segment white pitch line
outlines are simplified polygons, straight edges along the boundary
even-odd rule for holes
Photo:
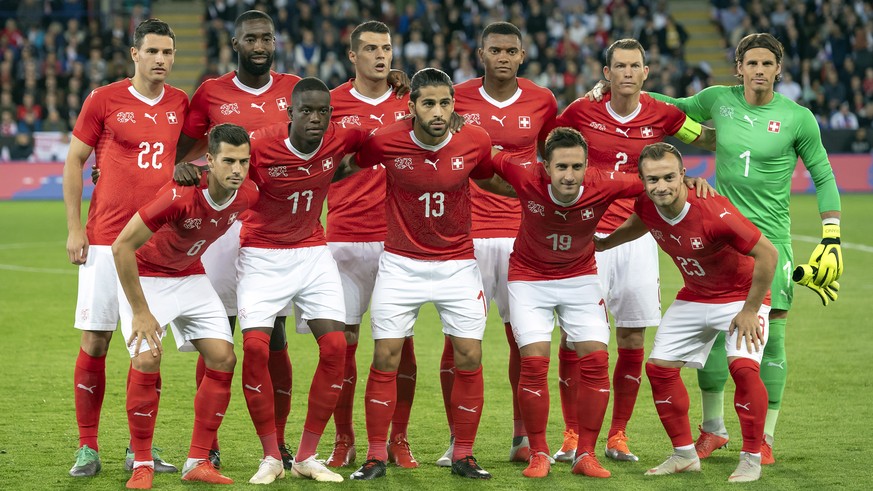
[[[866,245],[847,242],[841,242],[841,247],[846,249],[857,250],[864,252],[873,253],[873,247]],[[821,240],[821,238],[814,237],[810,236],[798,235],[792,235],[792,239],[798,241],[818,244]]]
[[[74,275],[78,274],[78,267],[70,270],[66,269],[40,268],[36,268],[23,266],[4,264],[0,264],[0,270],[4,270],[21,272],[32,273],[60,274],[67,275]]]

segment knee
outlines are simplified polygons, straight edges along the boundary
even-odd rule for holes
[[[261,340],[253,336],[244,335],[243,348],[245,364],[253,363],[267,365],[269,358],[269,343],[261,341]]]
[[[454,343],[454,355],[455,365],[459,370],[470,371],[478,369],[481,364],[482,351],[481,350],[481,342],[472,340],[467,340],[464,342],[458,342]]]
[[[623,349],[644,349],[645,333],[645,329],[634,329],[618,327],[616,331],[617,347]]]
[[[347,345],[353,345],[358,343],[360,324],[356,325],[347,325],[344,331],[344,335]]]
[[[86,352],[89,356],[96,357],[102,357],[107,355],[113,331],[82,331],[81,349]]]
[[[345,360],[345,355],[347,344],[344,333],[335,331],[322,335],[318,340],[320,357],[323,359],[332,359]]]
[[[211,360],[206,361],[210,369],[226,372],[233,372],[237,361],[237,359],[231,346],[231,348],[219,354]]]
[[[161,360],[162,356],[159,354],[154,357],[150,351],[146,351],[131,359],[131,366],[138,371],[146,373],[151,373],[158,372],[160,369]]]

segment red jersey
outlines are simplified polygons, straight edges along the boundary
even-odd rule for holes
[[[465,124],[480,126],[490,134],[493,145],[501,147],[513,163],[525,166],[537,163],[537,140],[546,138],[548,130],[557,113],[557,103],[551,91],[523,78],[517,78],[518,89],[512,97],[502,102],[493,99],[484,91],[483,78],[476,78],[455,86],[455,112],[465,117]],[[472,185],[472,233],[474,238],[515,237],[520,223],[521,209],[517,199],[500,196],[484,191]]]
[[[590,166],[610,172],[614,171],[638,175],[637,165],[639,154],[646,145],[662,141],[668,135],[675,135],[685,123],[686,115],[675,106],[654,99],[646,93],[642,93],[638,108],[628,116],[622,117],[615,113],[609,105],[611,94],[607,94],[602,102],[591,102],[583,97],[570,104],[556,120],[556,126],[567,126],[576,129],[582,133],[589,145],[588,161]],[[633,211],[633,200],[621,200],[614,203],[598,224],[597,232],[610,233],[623,223]]]
[[[162,188],[155,199],[140,209],[139,214],[146,226],[155,233],[136,253],[140,276],[171,277],[181,277],[205,273],[200,258],[209,246],[226,232],[236,220],[240,213],[252,207],[258,200],[258,187],[247,179],[228,202],[218,205],[209,196],[205,174],[200,186],[181,186],[172,181]]]
[[[668,219],[662,216],[648,196],[639,197],[633,209],[650,230],[661,249],[673,259],[683,276],[684,286],[677,295],[677,300],[707,303],[726,303],[745,300],[751,287],[754,259],[747,255],[757,243],[761,236],[760,230],[745,217],[723,196],[710,197],[706,199],[697,198],[694,193],[688,193],[688,200],[683,211],[675,219]],[[769,291],[763,303],[770,305]]]
[[[153,198],[155,194],[173,175],[176,146],[188,106],[187,94],[165,83],[162,93],[154,99],[149,99],[136,91],[128,78],[96,89],[86,98],[72,134],[86,144],[95,148],[96,163],[101,173],[92,195],[85,232],[91,245],[111,245],[122,229],[141,206]]]
[[[494,170],[516,189],[522,208],[521,225],[510,256],[508,281],[536,281],[560,279],[596,274],[593,238],[597,222],[615,199],[638,197],[644,190],[642,183],[637,177],[619,173],[612,174],[589,167],[584,174],[584,180],[579,195],[572,204],[559,203],[552,195],[551,180],[541,163],[526,168],[512,164],[503,154],[494,158]]]
[[[279,123],[255,131],[252,140],[251,156],[249,176],[260,188],[261,196],[259,201],[246,216],[241,234],[241,246],[280,249],[320,246],[326,244],[324,232],[320,219],[327,190],[339,164],[345,155],[359,150],[368,133],[360,128],[343,128],[335,123],[330,123],[318,148],[309,154],[304,154],[292,146],[289,135],[290,123]]]
[[[470,186],[469,178],[484,179],[493,176],[490,156],[491,144],[488,134],[480,128],[470,127],[456,134],[451,134],[440,144],[433,146],[422,143],[413,134],[413,119],[396,123],[375,131],[355,158],[357,164],[364,168],[381,163],[387,170],[387,235],[385,243],[385,251],[414,259],[436,260],[474,259],[471,233]]]
[[[271,72],[271,80],[263,87],[256,89],[244,85],[238,78],[235,72],[230,72],[220,77],[204,81],[192,97],[189,112],[182,130],[185,135],[195,139],[203,139],[211,127],[223,123],[231,123],[239,125],[251,132],[275,123],[289,121],[287,110],[291,104],[291,95],[293,88],[301,78],[295,75]]]
[[[328,193],[327,238],[328,242],[369,242],[384,241],[386,234],[385,201],[385,168],[377,165],[359,172],[330,185]],[[350,81],[331,90],[332,120],[344,127],[361,127],[368,131],[394,122],[408,115],[408,94],[398,101],[392,89],[375,100],[358,93]]]

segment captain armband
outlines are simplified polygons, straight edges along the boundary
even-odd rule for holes
[[[695,141],[702,133],[702,128],[701,124],[695,121],[686,115],[685,121],[679,130],[675,134],[674,136],[683,142],[689,144]]]

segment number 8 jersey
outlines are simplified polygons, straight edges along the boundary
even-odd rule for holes
[[[150,99],[137,92],[128,78],[94,90],[86,99],[73,131],[75,137],[95,149],[96,163],[100,171],[100,177],[94,191],[89,209],[86,230],[90,245],[110,245],[140,206],[152,199],[158,190],[172,178],[177,144],[188,105],[188,97],[183,91],[166,84],[158,97]]]

